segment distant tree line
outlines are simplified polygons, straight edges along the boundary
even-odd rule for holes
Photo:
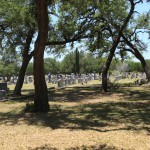
[[[67,54],[62,61],[58,61],[54,58],[45,58],[44,61],[45,74],[48,74],[49,72],[53,74],[65,74],[76,73],[76,57],[75,52],[70,52],[72,53]],[[107,58],[105,57],[102,58],[95,56],[91,53],[84,53],[82,50],[79,55],[80,56],[79,63],[80,70],[80,74],[85,73],[91,73],[95,72],[98,73],[102,73],[102,69],[105,62]],[[112,72],[116,70],[120,70],[120,72],[124,71],[129,72],[143,72],[143,68],[140,62],[136,62],[131,59],[127,60],[126,61],[125,59],[123,63],[122,60],[118,58],[114,59],[113,59],[110,67],[109,72]],[[27,69],[26,74],[27,75],[32,75],[33,73],[33,64],[34,63],[30,62]],[[150,60],[146,60],[149,66],[150,64]]]

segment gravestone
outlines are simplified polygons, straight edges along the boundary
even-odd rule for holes
[[[33,77],[32,76],[28,76],[28,81],[29,83],[33,82]]]
[[[68,84],[71,85],[72,84],[72,80],[70,79],[68,79]]]
[[[73,73],[71,73],[71,79],[74,79],[75,78],[75,74]]]
[[[122,78],[121,74],[120,76],[116,76],[114,82],[117,81],[121,80]]]
[[[6,96],[7,88],[7,83],[3,82],[5,83],[0,83],[0,99],[2,99]]]
[[[64,80],[63,79],[59,79],[58,82],[58,87],[63,87],[64,85]]]
[[[0,100],[5,98],[6,94],[7,93],[3,90],[0,90]]]
[[[5,83],[0,83],[0,90],[4,90],[7,91],[7,83],[3,82]]]
[[[136,78],[136,74],[132,73],[130,77],[131,79]]]
[[[72,79],[72,84],[76,84],[76,79],[74,79],[76,78]]]
[[[68,79],[65,79],[64,81],[66,86],[68,83]]]
[[[27,84],[28,84],[28,80],[27,82],[28,78],[27,80],[27,75],[25,75],[24,79],[24,83]]]
[[[81,83],[82,81],[82,79],[80,78],[78,78],[78,83]]]
[[[12,85],[12,81],[10,81],[6,83],[8,84],[6,85]]]

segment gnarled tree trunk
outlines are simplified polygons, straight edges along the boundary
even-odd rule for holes
[[[31,44],[34,33],[34,29],[32,29],[28,31],[28,36],[27,34],[26,42],[24,48],[23,53],[22,57],[23,55],[23,60],[19,73],[17,82],[14,90],[13,95],[17,96],[21,95],[21,90],[23,85],[25,73],[28,65],[33,55],[33,53],[32,51],[29,55],[30,48],[30,44]]]
[[[45,47],[47,41],[48,35],[48,16],[47,9],[46,0],[38,0],[36,1],[37,9],[38,26],[39,32],[38,30],[38,35],[37,39],[35,43],[34,58],[34,81],[35,91],[34,106],[34,110],[37,112],[48,112],[49,108],[48,99],[48,94],[47,87],[45,79],[44,68],[44,59],[43,59]]]
[[[139,59],[141,63],[145,73],[146,73],[146,76],[148,80],[148,83],[150,83],[150,68],[147,64],[144,58],[140,52],[136,49],[136,51],[134,48],[134,55],[137,56],[135,57]]]
[[[132,50],[133,51],[129,51],[134,54],[137,59],[139,59],[141,63],[145,73],[146,73],[147,79],[148,79],[148,83],[150,83],[150,68],[147,64],[144,58],[137,48],[122,34],[122,38],[124,39],[126,43]]]
[[[18,96],[21,95],[21,90],[23,85],[25,73],[28,65],[32,57],[30,56],[26,57],[24,57],[23,60],[22,65],[20,69],[18,78],[13,94],[14,96]]]
[[[115,42],[110,50],[110,52],[106,62],[104,66],[103,65],[102,76],[102,88],[104,92],[107,92],[108,87],[107,86],[108,83],[107,78],[108,71],[112,60],[117,46],[120,40],[120,38],[118,38],[116,42],[115,40]]]
[[[134,12],[134,9],[136,4],[133,2],[135,1],[129,0],[131,5],[130,11],[123,24],[118,30],[118,34],[117,37],[113,43],[112,48],[111,47],[110,52],[106,62],[103,68],[102,75],[102,88],[104,92],[107,92],[107,86],[108,82],[107,79],[107,75],[110,65],[116,49],[120,41],[120,38],[124,29],[125,29],[131,17]]]

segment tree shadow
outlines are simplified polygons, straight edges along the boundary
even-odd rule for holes
[[[72,87],[68,87],[64,89],[58,89],[55,91],[49,91],[50,99],[50,101],[65,102],[78,102],[84,99],[85,98],[89,99],[94,97],[95,96],[99,94],[101,94],[101,87],[98,85],[94,85],[96,86],[82,86]]]
[[[148,91],[139,91],[127,89],[125,90],[121,89],[117,89],[115,92],[123,94],[124,100],[117,102],[113,101],[101,102],[93,104],[87,104],[75,106],[55,105],[51,105],[49,113],[45,114],[41,113],[36,113],[36,115],[33,111],[33,104],[27,105],[29,106],[24,106],[23,110],[19,114],[14,111],[4,112],[0,112],[0,124],[19,124],[23,122],[29,125],[33,125],[50,127],[52,129],[58,129],[58,128],[74,130],[95,130],[101,132],[105,132],[119,130],[144,130],[150,132],[150,109],[149,104],[150,95]],[[52,101],[57,101],[53,97],[57,97],[59,102],[64,102],[68,101],[71,102],[75,102],[79,101],[83,99],[88,99],[92,94],[92,97],[99,94],[99,87],[97,86],[95,87],[81,87],[69,88],[65,90],[59,90],[55,92],[53,91],[49,91],[53,93]],[[110,98],[114,92],[109,93]],[[123,127],[119,127],[119,124],[123,124]],[[64,95],[66,99],[61,99]]]
[[[62,129],[79,130],[77,129],[84,130],[95,130],[101,132],[113,131],[118,130],[144,130],[150,132],[150,107],[147,105],[150,103],[144,102],[146,103],[140,102],[109,102],[105,103],[89,104],[70,107],[67,107],[59,105],[52,105],[48,114],[38,113],[37,114],[30,112],[22,111],[22,113],[16,114],[12,111],[6,113],[2,112],[0,114],[0,120],[1,124],[10,125],[18,124],[23,123],[20,120],[29,125],[33,125],[50,127],[52,129]],[[118,124],[124,124],[124,127],[119,127]]]
[[[150,94],[148,90],[132,90],[130,89],[134,87],[114,87],[111,89],[106,93],[102,92],[101,87],[99,84],[95,86],[90,86],[84,87],[80,86],[76,87],[71,87],[64,89],[59,89],[55,91],[49,91],[49,93],[50,101],[55,102],[79,102],[83,100],[84,98],[84,100],[88,99],[87,100],[91,99],[100,98],[103,96],[110,96],[114,94],[122,94],[122,97],[120,97],[120,101],[123,96],[123,98],[124,100],[129,101],[150,101]]]
[[[148,92],[144,91],[134,90],[136,91],[128,91],[128,95],[126,95],[126,98],[130,101],[150,101],[150,93],[147,91]]]
[[[102,144],[100,145],[86,146],[82,145],[84,146],[78,147],[79,146],[75,147],[67,148],[64,150],[119,150],[117,148],[113,146],[113,147],[105,145],[107,144]],[[51,147],[47,145],[44,145],[44,146],[33,148],[29,148],[29,150],[60,150],[54,147]]]
[[[26,95],[34,94],[34,89],[22,89],[21,92],[22,93],[25,93],[23,92],[28,93]],[[8,95],[13,95],[13,91],[15,90],[10,90],[8,93]],[[24,95],[25,94],[23,94],[23,95]]]

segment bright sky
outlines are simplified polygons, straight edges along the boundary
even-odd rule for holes
[[[141,40],[142,38],[144,42],[147,43],[148,43],[148,47],[146,52],[143,53],[144,58],[146,59],[150,59],[150,39],[148,33],[143,33],[139,36],[141,36]],[[143,4],[139,4],[136,6],[136,10],[141,13],[150,11],[150,3],[146,3],[146,0],[143,0],[144,3]]]

